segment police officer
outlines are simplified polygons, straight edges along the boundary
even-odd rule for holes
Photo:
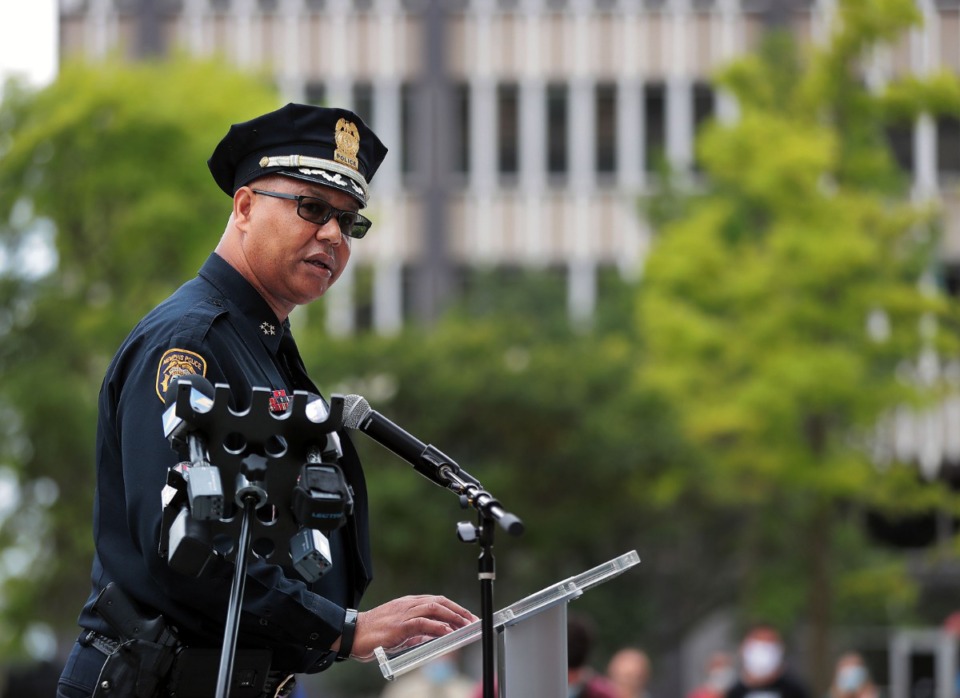
[[[147,616],[159,616],[176,629],[182,646],[218,649],[222,644],[234,565],[221,560],[196,578],[175,572],[157,552],[161,526],[161,498],[168,470],[179,460],[164,437],[161,418],[166,391],[175,378],[192,373],[229,386],[235,409],[248,407],[252,387],[269,387],[277,398],[270,409],[285,410],[295,389],[320,393],[307,374],[290,332],[289,314],[295,307],[319,299],[342,274],[350,258],[352,239],[364,237],[372,223],[359,212],[368,203],[368,187],[387,150],[360,118],[347,110],[292,104],[230,128],[207,162],[215,181],[232,199],[232,210],[221,240],[195,277],[148,314],[127,337],[107,370],[99,400],[92,592],[78,619],[82,630],[62,673],[58,690],[59,698],[94,696],[106,661],[116,650],[119,633],[94,610],[95,599],[112,582]],[[444,635],[477,619],[470,611],[441,596],[407,596],[361,613],[355,610],[371,578],[367,501],[363,473],[348,436],[341,431],[342,469],[354,495],[354,510],[345,525],[328,535],[334,566],[314,583],[306,583],[293,568],[258,559],[250,561],[239,622],[238,647],[271,650],[270,677],[264,696],[291,690],[289,675],[322,671],[338,659],[371,657],[376,646],[399,647]],[[133,695],[117,690],[110,695]]]

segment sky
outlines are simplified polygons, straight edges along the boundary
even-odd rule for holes
[[[0,0],[0,90],[7,77],[16,74],[24,76],[32,86],[42,87],[52,81],[56,76],[58,57],[57,0]]]
[[[58,15],[57,0],[0,0],[0,98],[2,98],[2,87],[8,76],[21,75],[31,86],[42,87],[55,80],[58,63]],[[50,253],[50,231],[47,224],[37,226],[15,258],[11,258],[7,250],[0,249],[0,270],[13,264],[26,268],[29,275],[41,275],[52,269],[53,259]],[[3,487],[0,481],[0,508],[3,500]]]

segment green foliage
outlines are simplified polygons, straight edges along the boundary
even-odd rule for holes
[[[730,588],[716,576],[699,574],[704,564],[720,568],[728,549],[700,539],[713,510],[694,488],[677,492],[678,472],[699,472],[702,466],[679,434],[671,406],[629,378],[640,360],[637,341],[620,315],[619,329],[587,334],[562,327],[563,306],[553,302],[532,310],[520,299],[513,310],[503,309],[486,320],[459,310],[428,332],[412,329],[392,338],[365,335],[342,340],[329,338],[311,322],[297,333],[311,373],[325,393],[364,394],[375,408],[450,455],[527,524],[527,532],[518,539],[496,530],[497,600],[502,604],[636,548],[642,560],[640,568],[592,591],[583,602],[603,626],[605,649],[643,639],[661,647],[677,641]],[[475,521],[475,512],[461,510],[457,498],[430,483],[393,455],[359,435],[354,439],[362,454],[371,496],[375,578],[364,607],[403,593],[443,592],[477,610],[476,546],[467,547],[455,537],[456,521]],[[505,298],[532,299],[551,284],[533,273],[527,279],[514,279]]]
[[[277,97],[265,84],[215,64],[180,60],[165,64],[66,66],[55,84],[37,93],[11,86],[0,106],[0,248],[8,262],[0,272],[0,410],[6,416],[0,463],[18,474],[22,493],[15,509],[0,527],[0,546],[29,560],[15,569],[6,565],[0,597],[0,654],[11,656],[21,651],[22,634],[35,622],[69,629],[87,592],[92,543],[90,528],[95,460],[93,451],[98,387],[110,356],[141,315],[196,271],[225,224],[229,203],[209,177],[204,162],[229,124],[276,106]],[[23,271],[39,234],[55,264],[52,272],[40,275]],[[31,495],[40,483],[47,499]]]
[[[706,182],[682,211],[662,227],[648,263],[637,319],[649,351],[637,373],[644,384],[658,389],[677,407],[686,433],[709,455],[703,472],[686,484],[707,488],[710,498],[742,511],[747,523],[737,530],[743,614],[791,622],[827,623],[830,612],[846,617],[842,603],[862,611],[888,597],[909,604],[909,583],[882,561],[884,573],[866,582],[866,566],[840,567],[841,557],[871,566],[877,562],[849,532],[864,506],[915,507],[919,502],[957,509],[957,500],[947,489],[880,472],[871,461],[863,440],[890,406],[939,395],[898,379],[898,369],[932,344],[953,355],[957,347],[955,310],[942,295],[929,292],[918,282],[935,263],[937,220],[934,208],[913,204],[885,144],[884,128],[891,120],[943,108],[956,112],[958,81],[941,75],[892,84],[881,94],[868,90],[859,69],[873,45],[894,40],[917,18],[911,1],[839,2],[839,29],[828,43],[803,55],[785,36],[771,36],[760,53],[735,63],[718,80],[738,98],[741,117],[735,124],[711,124],[697,144]],[[887,336],[870,337],[866,321],[877,313],[888,321]],[[918,331],[922,319],[940,318],[940,332],[933,338]],[[846,531],[842,555],[837,532]]]

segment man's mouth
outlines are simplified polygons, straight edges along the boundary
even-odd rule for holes
[[[315,258],[311,259],[307,259],[306,262],[311,265],[320,269],[327,270],[330,274],[334,274],[334,270],[332,265],[323,259],[319,258]]]

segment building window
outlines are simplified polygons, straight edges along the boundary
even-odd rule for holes
[[[941,270],[942,286],[946,293],[953,298],[960,298],[960,262],[948,262],[943,264]]]
[[[515,83],[498,84],[497,93],[497,123],[498,145],[498,170],[500,174],[512,175],[519,172],[519,86]]]
[[[665,124],[665,85],[661,83],[652,83],[644,86],[644,115],[645,131],[644,136],[645,170],[650,171],[655,171],[665,158],[665,145],[666,141]]]
[[[374,124],[374,107],[373,88],[372,83],[363,81],[354,83],[352,87],[352,99],[353,111],[368,125]]]
[[[353,296],[354,328],[356,332],[369,332],[374,330],[374,272],[372,267],[364,265],[357,265],[354,272],[353,289]]]
[[[709,83],[695,83],[693,87],[693,111],[695,138],[700,131],[705,122],[714,117],[715,113],[715,92]],[[694,170],[699,171],[701,168],[695,154]]]
[[[940,173],[955,178],[960,176],[960,119],[953,117],[940,117],[937,122],[938,169]]]
[[[546,92],[547,106],[547,165],[548,173],[553,176],[561,176],[566,174],[568,169],[567,132],[569,101],[567,84],[549,84]]]
[[[451,160],[450,165],[454,173],[465,174],[469,171],[470,164],[469,155],[470,113],[470,89],[467,83],[461,82],[454,85],[450,91],[450,106],[451,118],[449,122],[451,145],[450,154]]]
[[[305,99],[308,104],[317,105],[323,105],[325,98],[325,87],[324,83],[313,81],[307,83],[305,90]]]
[[[406,82],[401,85],[401,132],[402,136],[400,145],[401,149],[401,171],[406,177],[412,174],[416,165],[414,158],[414,149],[418,136],[416,132],[416,112],[417,84]]]
[[[888,125],[886,134],[892,157],[901,170],[905,172],[911,172],[913,167],[914,146],[913,139],[913,122],[902,122]]]
[[[597,173],[603,175],[612,175],[616,170],[616,135],[617,131],[616,112],[617,92],[615,83],[599,83],[596,88],[596,165]]]

